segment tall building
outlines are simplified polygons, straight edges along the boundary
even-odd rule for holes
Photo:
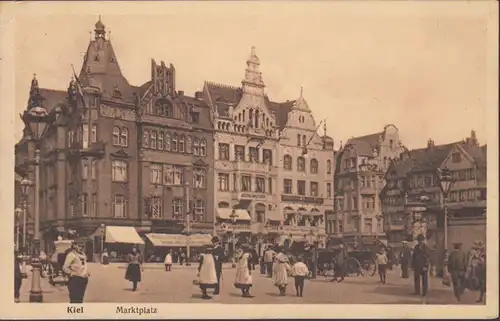
[[[41,227],[45,247],[50,249],[55,238],[71,229],[83,236],[91,236],[100,226],[134,226],[138,232],[181,233],[186,227],[186,213],[192,213],[192,230],[213,231],[213,130],[210,109],[200,97],[189,97],[175,87],[175,69],[173,65],[151,63],[151,79],[141,86],[132,86],[123,75],[111,42],[106,36],[105,26],[100,19],[95,25],[95,38],[89,43],[78,78],[71,81],[67,91],[40,88],[35,77],[32,82],[27,110],[41,105],[50,113],[56,113],[61,115],[48,129],[41,145],[40,213]],[[16,147],[16,172],[34,181],[32,161],[34,154],[34,144],[25,128],[23,137]],[[33,191],[28,197],[28,211],[33,212]],[[91,240],[87,247],[88,253],[98,250]],[[83,99],[79,96],[80,86]]]
[[[447,200],[448,214],[448,242],[449,246],[456,241],[462,242],[465,248],[469,248],[477,238],[486,241],[486,155],[487,149],[486,145],[480,146],[473,130],[470,137],[465,140],[437,146],[432,139],[428,141],[427,147],[408,151],[402,154],[390,164],[386,176],[387,183],[381,194],[386,231],[389,243],[396,247],[400,246],[401,242],[407,238],[405,205],[419,199],[424,199],[422,216],[426,227],[427,242],[430,247],[437,250],[439,256],[444,244],[444,204],[438,176],[438,170],[446,168],[452,171],[453,184]]]
[[[377,238],[382,241],[386,239],[383,228],[383,218],[379,195],[384,185],[384,176],[391,159],[398,158],[404,148],[400,141],[398,129],[393,125],[387,125],[382,132],[364,136],[350,138],[337,154],[337,164],[335,174],[335,196],[334,215],[330,215],[334,234],[341,234],[345,240],[355,245],[365,238]]]

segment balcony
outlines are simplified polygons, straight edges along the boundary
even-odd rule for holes
[[[269,164],[262,163],[258,162],[252,162],[236,161],[232,161],[233,166],[232,168],[237,171],[250,172],[254,172],[263,174],[272,172],[275,168],[275,167]]]
[[[318,197],[311,197],[298,195],[282,194],[281,197],[281,201],[284,202],[294,202],[304,204],[322,205],[324,202],[324,198]]]
[[[91,143],[75,142],[68,148],[71,157],[72,156],[81,156],[79,157],[88,156],[93,156],[100,157],[104,156],[105,152],[105,143],[101,141]]]
[[[360,194],[363,195],[374,195],[378,193],[374,187],[369,187],[365,186],[360,188]]]

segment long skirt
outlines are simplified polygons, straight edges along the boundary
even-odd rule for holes
[[[129,264],[126,271],[125,278],[126,279],[133,282],[140,282],[141,280],[141,274],[140,265],[138,264]]]

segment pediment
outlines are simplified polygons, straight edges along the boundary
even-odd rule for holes
[[[131,156],[123,149],[121,149],[115,152],[110,154],[112,157],[119,158],[128,158]]]
[[[208,165],[207,163],[202,160],[204,159],[199,158],[197,159],[193,162],[193,166],[198,167],[207,167]]]

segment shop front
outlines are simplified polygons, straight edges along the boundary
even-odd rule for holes
[[[189,235],[177,234],[151,233],[147,233],[146,236],[147,240],[146,245],[147,260],[153,262],[162,262],[169,251],[172,252],[174,262],[177,262],[181,253],[187,254],[189,246],[189,261],[196,261],[203,250],[203,247],[212,244],[211,240],[212,236],[209,234],[193,234]]]

